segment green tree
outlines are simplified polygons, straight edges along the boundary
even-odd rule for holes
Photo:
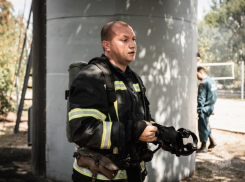
[[[211,12],[206,15],[205,18],[205,23],[213,27],[218,28],[220,35],[221,38],[217,40],[225,41],[227,46],[226,47],[229,51],[229,58],[234,61],[238,63],[245,60],[245,0],[237,0],[221,1],[219,6],[214,0],[213,1],[213,3]],[[222,42],[221,43],[224,45]]]
[[[198,49],[202,57],[203,62],[210,62],[208,63],[217,62],[225,62],[232,61],[236,63],[235,68],[240,68],[240,61],[245,60],[245,10],[245,0],[225,0],[217,2],[217,0],[213,0],[210,12],[205,15],[204,20],[198,23]],[[222,76],[231,74],[230,67],[221,67],[217,70],[214,66],[210,68],[210,73],[215,73],[216,76]],[[222,80],[218,82],[224,85],[222,86],[226,86],[233,83],[233,80]],[[239,69],[235,69],[235,80],[239,80],[240,71]]]
[[[11,89],[13,92],[13,87],[16,67],[20,53],[19,44],[20,30],[25,28],[21,17],[15,17],[13,14],[13,6],[9,1],[5,0],[0,0],[0,114],[6,114],[8,111],[16,109],[14,107],[13,101],[11,98]]]

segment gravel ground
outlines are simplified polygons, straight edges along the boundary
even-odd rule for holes
[[[245,182],[245,141],[245,102],[238,99],[218,99],[215,105],[214,114],[210,116],[210,123],[212,130],[212,134],[216,141],[218,145],[212,150],[207,153],[201,154],[196,154],[196,170],[193,176],[187,179],[183,180],[183,182],[189,181],[202,182],[210,181],[235,182]],[[210,144],[208,142],[207,146]],[[234,132],[227,132],[232,131]],[[199,146],[200,148],[200,141]]]
[[[212,150],[208,150],[208,153],[202,153],[196,155],[196,170],[194,173],[194,175],[189,178],[182,181],[183,182],[188,182],[192,181],[197,182],[204,182],[208,181],[212,182],[216,181],[229,182],[245,182],[245,144],[244,140],[245,138],[245,134],[241,134],[213,129],[212,128],[212,133],[218,145]]]

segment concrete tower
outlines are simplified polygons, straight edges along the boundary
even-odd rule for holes
[[[67,89],[68,81],[68,65],[75,61],[88,61],[92,58],[101,55],[103,50],[100,41],[100,31],[104,24],[111,21],[120,20],[124,21],[131,25],[136,32],[138,49],[136,61],[130,65],[142,78],[147,89],[147,95],[151,105],[151,111],[152,115],[158,123],[168,126],[173,126],[177,129],[183,127],[196,132],[196,63],[197,41],[197,0],[191,0],[118,0],[47,0],[47,62],[46,85],[46,174],[48,178],[59,181],[71,181],[74,145],[67,142],[65,125],[66,121],[66,102],[64,98],[64,93]],[[187,157],[176,157],[164,151],[158,151],[148,166],[149,174],[146,181],[150,182],[167,181],[174,181],[182,179],[192,174],[195,168],[195,154]]]

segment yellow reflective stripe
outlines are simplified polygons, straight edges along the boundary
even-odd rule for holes
[[[118,110],[118,108],[117,99],[114,103],[114,107],[116,112],[117,118],[118,122],[119,121]],[[109,120],[111,122],[110,112],[109,114],[108,112]]]
[[[119,152],[118,153],[118,149],[119,148],[115,147],[113,149],[113,154],[118,154]]]
[[[123,81],[116,81],[114,82],[115,90],[127,90],[127,88],[124,83]],[[133,83],[133,87],[134,87],[136,92],[140,92],[141,91],[138,83],[134,84]],[[104,84],[105,89],[106,88],[106,84]]]
[[[78,172],[86,176],[91,177],[92,177],[92,173],[89,169],[81,167],[80,168],[77,164],[77,160],[75,159],[73,164],[73,168]],[[127,179],[126,171],[124,170],[119,170],[115,178],[113,179],[116,180],[123,179]],[[111,180],[109,179],[100,173],[98,173],[97,178],[97,179],[102,180]]]
[[[150,121],[151,125],[152,124],[156,123],[154,121]]]
[[[119,121],[118,110],[118,106],[117,99],[114,103],[114,106],[116,113],[118,121]]]
[[[115,178],[114,179],[114,180],[123,179],[127,179],[127,177],[126,170],[119,170]]]
[[[93,109],[87,109],[75,108],[77,109],[72,109],[69,113],[69,121],[76,118],[85,117],[93,117],[99,120],[104,121],[106,119],[106,115],[105,115],[101,112],[99,110]]]
[[[103,132],[102,136],[101,147],[99,148],[104,149],[110,149],[111,145],[111,132],[112,122],[109,122],[103,121]]]
[[[76,157],[73,164],[73,168],[78,172],[86,176],[92,177],[92,175],[91,171],[85,168],[79,167],[77,164],[77,162]]]
[[[111,118],[109,112],[108,114],[110,123],[111,121],[112,123]]]
[[[127,89],[123,81],[115,81],[114,84],[115,88],[115,92],[117,90],[127,90]],[[106,88],[106,84],[104,84],[105,90]]]
[[[133,84],[133,86],[136,92],[140,92],[141,91],[138,83],[137,84]]]
[[[145,169],[145,162],[143,160],[140,164],[141,168],[141,172],[143,172]]]
[[[127,89],[122,81],[116,81],[114,82],[115,88],[115,90],[127,90]],[[118,121],[119,121],[118,112],[118,108],[117,99],[114,103],[114,106],[116,113]],[[109,121],[111,121],[110,114],[109,116]],[[105,90],[106,88],[106,84],[104,84]]]
[[[127,89],[124,83],[122,82],[124,81],[116,81],[114,82],[115,88],[115,90],[127,90]]]

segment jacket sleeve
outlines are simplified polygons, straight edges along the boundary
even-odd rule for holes
[[[197,113],[200,114],[204,111],[205,111],[205,107],[204,106],[206,101],[207,87],[205,84],[200,84],[198,88],[198,95],[197,100],[198,104],[197,109]]]
[[[103,149],[109,149],[115,147],[120,147],[124,146],[124,137],[125,137],[123,124],[118,122],[110,122],[108,118],[108,101],[105,87],[105,83],[103,74],[99,68],[95,65],[91,64],[81,71],[79,73],[71,85],[70,90],[70,99],[69,97],[70,104],[69,121],[72,138],[73,142],[82,147],[94,148]]]
[[[147,118],[149,122],[154,123],[155,123],[155,120],[152,118],[150,108],[150,103],[147,97],[145,96],[146,105],[146,109],[147,115],[148,118]]]

